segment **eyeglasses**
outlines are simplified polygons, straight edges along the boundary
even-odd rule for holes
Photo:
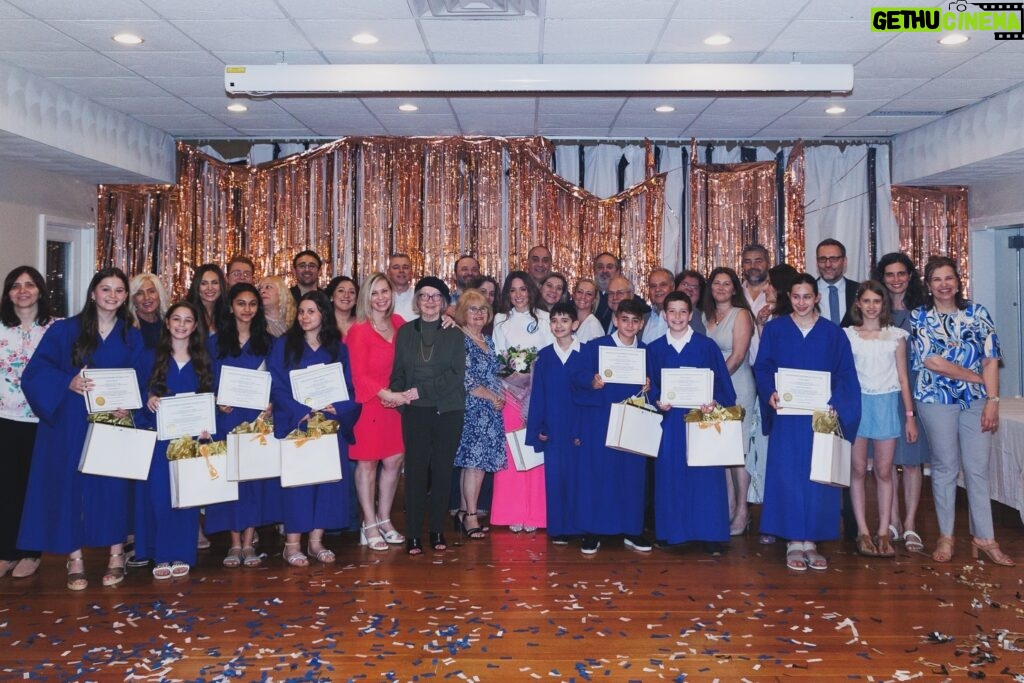
[[[817,263],[822,264],[828,264],[830,265],[837,264],[846,258],[844,256],[818,256],[817,259]]]
[[[247,280],[251,281],[253,277],[253,274],[247,270],[233,270],[228,273],[230,277],[237,279]]]
[[[469,313],[473,314],[486,313],[488,309],[487,307],[475,306],[471,306],[467,309]]]
[[[295,265],[296,270],[319,270],[320,266],[315,263],[300,263]]]
[[[427,293],[420,293],[417,298],[421,301],[427,301],[440,302],[443,298],[440,293],[431,294]]]

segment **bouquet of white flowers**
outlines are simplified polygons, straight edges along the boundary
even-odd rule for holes
[[[499,368],[498,374],[502,381],[506,396],[506,403],[510,402],[519,409],[524,423],[527,418],[532,380],[531,372],[538,355],[536,348],[532,347],[521,348],[517,347],[510,347],[504,352],[498,354]]]

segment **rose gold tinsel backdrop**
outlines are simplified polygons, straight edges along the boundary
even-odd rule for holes
[[[335,274],[352,274],[360,280],[385,267],[389,253],[408,253],[418,274],[437,274],[451,281],[454,263],[461,254],[472,253],[479,259],[482,272],[501,278],[510,270],[524,267],[529,248],[540,243],[551,248],[554,266],[571,280],[591,274],[591,256],[605,250],[622,255],[624,271],[645,294],[646,274],[660,263],[665,177],[654,174],[653,145],[647,144],[647,179],[611,198],[600,199],[551,172],[552,145],[544,138],[342,138],[302,154],[253,167],[230,166],[179,143],[179,177],[177,186],[99,186],[97,268],[115,264],[130,274],[153,269],[181,296],[187,288],[193,268],[208,261],[223,265],[234,254],[247,254],[257,264],[257,275],[291,274],[291,256],[301,249],[312,248],[325,260],[321,285]]]
[[[955,260],[964,282],[965,295],[969,292],[968,227],[968,188],[933,186],[928,187],[892,186],[892,210],[899,229],[900,249],[915,263],[922,274],[929,255],[945,255]]]
[[[726,265],[741,273],[740,262],[743,246],[756,243],[763,245],[770,254],[775,254],[778,247],[776,161],[723,164],[701,164],[697,162],[695,142],[691,149],[690,184],[691,188],[690,257],[688,267],[706,274],[717,266]],[[784,178],[787,223],[783,248],[783,260],[799,270],[804,269],[804,174],[803,147],[799,143],[791,149]]]

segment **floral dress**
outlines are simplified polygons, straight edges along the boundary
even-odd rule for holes
[[[461,439],[454,463],[456,467],[476,468],[488,472],[495,472],[506,468],[505,442],[502,415],[491,402],[470,393],[474,388],[482,386],[499,395],[503,392],[498,375],[498,362],[493,341],[490,337],[483,336],[488,348],[487,353],[467,335],[465,342],[467,364],[465,378],[466,395],[465,418]]]

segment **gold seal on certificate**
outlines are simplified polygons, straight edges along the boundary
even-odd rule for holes
[[[106,399],[102,396],[97,396],[94,400],[94,401],[96,405],[101,407],[105,405],[106,403]]]
[[[668,391],[667,393],[666,391],[666,396],[670,401],[676,398],[677,395],[675,391]]]
[[[604,376],[608,378],[609,378],[613,377],[614,373],[615,372],[611,369],[609,368],[604,370]]]
[[[782,396],[783,400],[787,402],[791,402],[793,399],[793,394],[789,392],[785,392]]]
[[[92,388],[85,392],[86,409],[90,413],[105,412],[121,409],[129,410],[142,408],[142,401],[138,382],[135,370],[130,368],[112,369],[95,369],[87,368],[80,371],[83,377],[91,382]]]

